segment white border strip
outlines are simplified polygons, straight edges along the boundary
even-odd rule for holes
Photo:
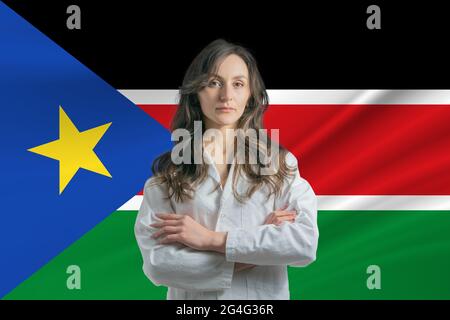
[[[394,211],[399,210],[417,210],[430,211],[435,210],[437,211],[450,210],[450,196],[318,196],[318,211],[328,210],[345,211],[370,210],[379,211],[390,210]],[[118,209],[118,211],[138,211],[143,199],[142,195],[135,196]]]
[[[375,104],[405,104],[409,105],[414,104],[450,104],[450,90],[267,90],[270,104],[281,104],[285,105],[294,104]],[[117,90],[135,104],[177,104],[178,96],[178,90]]]

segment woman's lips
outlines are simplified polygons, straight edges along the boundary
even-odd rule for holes
[[[220,112],[224,112],[227,113],[231,112],[235,110],[234,108],[226,107],[218,107],[220,108],[216,108],[216,111]]]

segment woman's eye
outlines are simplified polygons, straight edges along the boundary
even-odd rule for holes
[[[235,82],[235,86],[238,87],[242,87],[245,85],[241,82],[237,82],[236,84]]]
[[[221,85],[221,83],[220,82],[216,80],[212,80],[211,82],[210,80],[209,86],[212,87],[220,87]]]

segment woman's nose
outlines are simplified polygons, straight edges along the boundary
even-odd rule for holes
[[[221,89],[220,95],[220,99],[225,102],[228,101],[232,99],[231,93],[231,89],[226,85],[224,85]]]

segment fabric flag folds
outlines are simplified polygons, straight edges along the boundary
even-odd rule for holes
[[[171,148],[169,125],[177,106],[177,90],[134,90],[130,88],[112,88],[48,38],[0,2],[0,192],[2,207],[0,214],[0,298],[8,299],[165,299],[165,288],[153,286],[142,272],[142,261],[133,231],[136,215],[142,200],[140,191],[151,172],[153,158]],[[316,262],[305,268],[288,268],[291,299],[450,299],[450,128],[450,90],[268,90],[270,105],[263,120],[267,129],[279,129],[280,142],[299,159],[300,172],[311,184],[318,197],[320,239]],[[81,269],[81,290],[72,290],[66,284],[73,265]]]

